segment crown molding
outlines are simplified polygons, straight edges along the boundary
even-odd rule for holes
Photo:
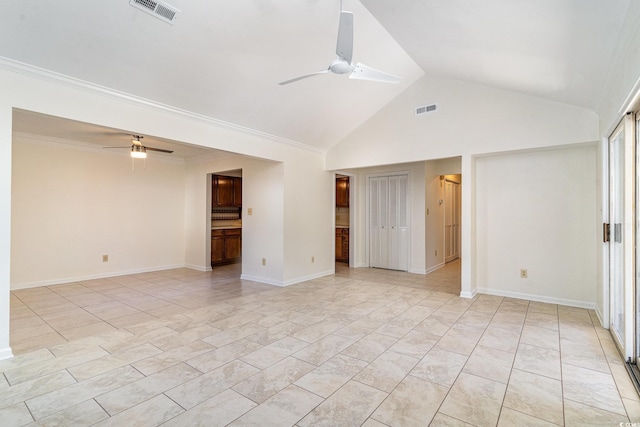
[[[105,96],[177,115],[183,117],[203,122],[234,131],[256,136],[289,146],[304,150],[322,154],[326,154],[327,150],[299,142],[221,120],[202,114],[193,112],[123,92],[69,76],[8,58],[0,56],[0,69],[65,86],[92,94]]]

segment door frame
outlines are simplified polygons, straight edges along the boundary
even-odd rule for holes
[[[335,227],[336,205],[336,187],[335,183],[338,175],[349,177],[349,262],[348,264],[349,268],[356,267],[358,266],[355,260],[356,249],[357,247],[358,225],[357,220],[358,206],[357,193],[356,189],[358,184],[357,175],[353,173],[341,171],[335,171],[333,174],[333,218],[332,227],[334,243],[332,246],[333,252],[332,258],[335,260]]]

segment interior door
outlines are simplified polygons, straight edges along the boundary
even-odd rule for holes
[[[609,138],[609,251],[610,327],[611,333],[625,360],[633,359],[635,351],[634,330],[635,314],[633,309],[635,302],[635,231],[634,222],[635,178],[635,116],[629,113]]]
[[[370,254],[369,265],[373,267],[408,271],[408,265],[408,181],[408,175],[393,175],[385,176],[369,177],[369,249]]]

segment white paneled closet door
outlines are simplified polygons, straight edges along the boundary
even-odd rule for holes
[[[408,175],[393,175],[389,176],[370,177],[369,181],[370,255],[370,266],[373,267],[408,271]]]

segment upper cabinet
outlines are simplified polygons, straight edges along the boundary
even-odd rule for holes
[[[336,180],[336,207],[349,207],[349,177],[337,177]]]
[[[242,207],[242,178],[238,177],[232,177],[220,175],[213,175],[212,182],[212,206],[227,207]]]

